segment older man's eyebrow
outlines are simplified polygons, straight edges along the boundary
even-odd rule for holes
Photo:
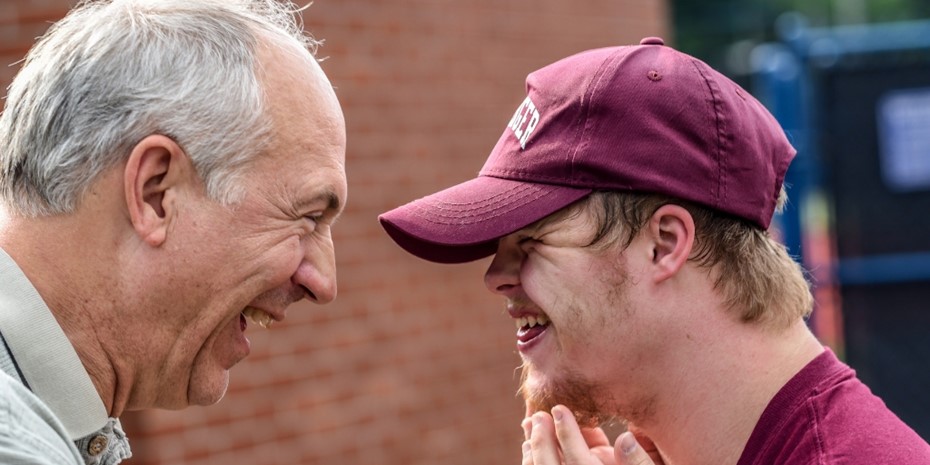
[[[297,203],[295,206],[299,209],[309,208],[312,206],[318,205],[322,201],[326,203],[326,209],[330,210],[339,211],[342,203],[339,197],[333,188],[326,188],[318,193],[309,197],[305,198]]]

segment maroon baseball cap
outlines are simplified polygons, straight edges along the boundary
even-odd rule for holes
[[[380,222],[392,239],[409,252],[423,259],[443,263],[467,262],[495,254],[498,239],[546,217],[597,190],[657,193],[689,201],[744,219],[765,230],[769,227],[787,168],[796,152],[771,114],[748,92],[698,59],[666,47],[661,38],[645,38],[638,45],[594,49],[565,58],[530,74],[526,80],[527,96],[512,117],[477,178],[414,201],[380,215]]]

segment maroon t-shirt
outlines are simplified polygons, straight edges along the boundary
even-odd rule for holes
[[[836,358],[828,348],[799,372],[779,391],[766,408],[750,437],[739,461],[738,465],[925,465],[930,464],[930,445],[905,424],[855,376],[855,372]]]

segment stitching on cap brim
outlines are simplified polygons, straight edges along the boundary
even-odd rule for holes
[[[554,187],[534,184],[522,184],[510,190],[498,193],[490,197],[469,202],[447,202],[428,197],[422,199],[418,202],[411,204],[411,212],[415,214],[420,218],[431,223],[442,225],[457,225],[474,224],[502,217],[508,213],[554,192]]]
[[[588,195],[592,190],[561,186],[538,184],[483,176],[409,203],[381,215],[379,219],[391,238],[405,250],[423,259],[443,263],[456,263],[478,259],[493,253],[494,247],[489,248],[488,244],[544,217]],[[485,196],[468,201],[469,191],[484,192]],[[461,201],[438,200],[442,198],[459,197]],[[518,209],[526,210],[508,215]],[[481,186],[474,183],[489,182]]]

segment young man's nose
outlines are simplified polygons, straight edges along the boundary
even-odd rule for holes
[[[519,246],[515,237],[512,235],[503,238],[499,241],[497,251],[488,269],[485,274],[485,284],[489,291],[493,293],[509,297],[520,284],[520,268],[524,257],[524,253]]]

